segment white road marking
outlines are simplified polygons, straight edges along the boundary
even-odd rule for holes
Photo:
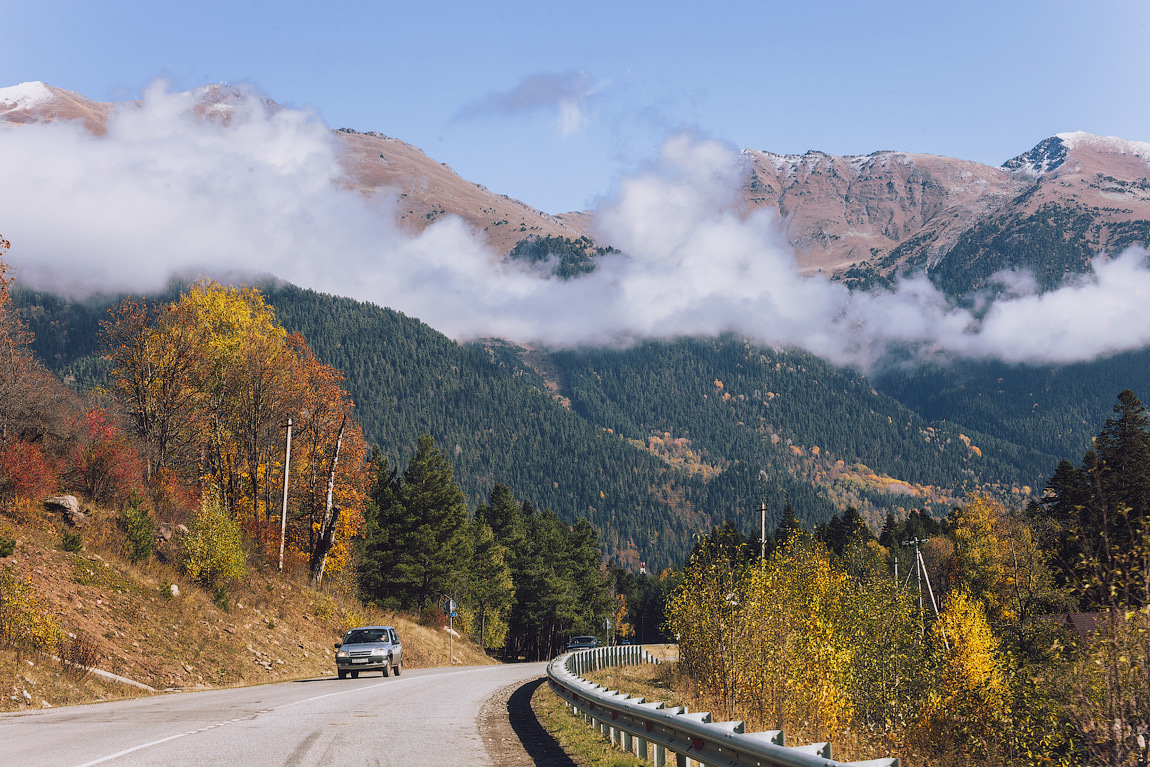
[[[353,689],[341,690],[283,704],[267,709],[255,712],[251,716],[238,718],[210,725],[199,729],[181,733],[138,745],[76,766],[77,767],[92,767],[134,752],[152,747],[187,736],[204,732],[288,707],[311,702],[331,697],[355,693],[373,689],[383,684],[389,684],[393,685],[419,681],[419,677],[414,678],[409,677],[386,682],[379,682],[373,685],[357,687]],[[476,669],[461,670],[447,673],[464,674],[475,673],[495,666]]]

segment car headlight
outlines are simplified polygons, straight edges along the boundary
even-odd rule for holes
[[[381,656],[385,655],[385,651],[377,648],[372,651],[372,655],[375,656]]]
[[[347,651],[341,650],[337,652],[337,658],[345,658],[349,657],[349,655]]]

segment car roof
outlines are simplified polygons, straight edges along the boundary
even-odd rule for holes
[[[376,630],[383,629],[394,630],[392,626],[374,625],[372,626],[361,626],[348,629],[344,634],[353,632],[351,631],[370,630]]]

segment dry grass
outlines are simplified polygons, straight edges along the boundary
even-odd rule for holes
[[[532,696],[531,705],[537,717],[547,731],[579,767],[647,767],[651,764],[613,746],[580,717],[574,716],[567,710],[564,703],[547,684],[541,684]]]
[[[589,673],[584,678],[636,697],[643,697],[650,701],[662,701],[668,706],[685,706],[691,711],[709,711],[715,709],[711,702],[697,694],[692,684],[679,673],[678,664],[672,661],[677,657],[675,646],[654,646],[645,648],[658,656],[673,659],[661,664],[642,664],[612,667]],[[847,730],[835,735],[832,744],[835,759],[842,761],[858,761],[894,756],[894,745],[875,735]],[[786,731],[788,746],[811,742],[800,729],[791,728]],[[748,731],[774,728],[765,724],[761,728],[748,721]]]
[[[147,694],[144,690],[80,672],[93,659],[98,668],[161,690],[238,686],[334,674],[333,645],[349,626],[384,623],[396,626],[404,642],[406,668],[448,665],[448,633],[419,623],[413,617],[379,611],[358,602],[348,578],[332,577],[320,590],[308,586],[305,571],[297,566],[282,574],[268,563],[255,562],[248,577],[231,585],[226,602],[217,605],[210,594],[184,579],[173,565],[154,560],[137,564],[130,562],[122,534],[113,515],[94,510],[81,534],[85,546],[77,554],[61,550],[61,528],[46,518],[23,525],[24,514],[0,517],[0,533],[17,541],[15,553],[0,560],[0,565],[30,584],[44,610],[70,635],[63,652],[81,666],[67,665],[45,657],[17,657],[14,650],[0,650],[0,710],[63,705]],[[454,640],[456,662],[469,665],[494,662],[468,640]]]

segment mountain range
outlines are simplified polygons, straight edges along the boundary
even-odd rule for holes
[[[892,151],[841,157],[813,150],[801,155],[784,155],[758,150],[742,150],[748,173],[741,191],[744,210],[768,208],[778,211],[780,227],[801,268],[809,272],[821,272],[863,287],[892,279],[900,271],[925,271],[950,294],[963,294],[986,286],[992,274],[1007,268],[1030,268],[1045,288],[1056,286],[1067,272],[1084,272],[1098,253],[1116,254],[1131,244],[1150,244],[1150,143],[1072,132],[1053,135],[998,167],[940,156]],[[497,253],[506,254],[527,237],[595,238],[594,211],[549,214],[463,178],[416,147],[378,132],[342,128],[331,131],[339,145],[344,184],[367,194],[390,194],[401,226],[417,232],[446,214],[463,218]],[[100,102],[39,82],[0,89],[0,125],[78,119],[94,134],[104,133],[110,113],[139,102]],[[212,84],[194,92],[197,113],[222,121],[251,94],[234,86]],[[263,97],[264,108],[273,112],[281,109],[275,101]]]
[[[1037,495],[1061,458],[1078,459],[1120,390],[1150,391],[1150,352],[1137,351],[1074,365],[1014,365],[992,362],[954,362],[932,367],[894,367],[866,377],[799,351],[758,347],[738,337],[650,341],[622,349],[532,350],[498,339],[459,345],[416,320],[385,308],[271,284],[266,293],[286,328],[303,332],[321,358],[344,371],[367,435],[394,461],[404,461],[419,434],[427,432],[448,449],[457,477],[474,506],[497,482],[568,519],[588,517],[599,529],[609,555],[629,564],[667,565],[684,556],[696,531],[730,518],[757,521],[757,503],[767,501],[774,522],[787,502],[810,524],[853,505],[877,528],[888,511],[898,516],[919,507],[941,516],[969,490],[983,489],[1022,503]],[[955,297],[987,287],[1000,269],[1030,268],[1043,288],[1055,287],[1070,273],[1085,271],[1095,255],[1150,242],[1150,143],[1062,132],[998,167],[930,155],[882,151],[865,156],[783,155],[745,149],[741,210],[773,209],[801,268],[859,286],[888,283],[901,271],[923,271]],[[547,214],[460,177],[410,144],[377,132],[332,130],[340,149],[341,183],[366,194],[390,196],[400,226],[418,232],[445,215],[460,216],[500,255],[525,242],[593,242],[596,236],[594,211]],[[96,327],[102,307],[25,290],[16,299],[36,335],[36,352],[61,375],[85,384],[100,376]],[[0,127],[55,120],[80,120],[88,132],[102,134],[114,109],[131,109],[133,102],[99,103],[40,82],[0,89]],[[250,93],[215,84],[194,93],[195,112],[204,118],[225,121]],[[279,105],[263,98],[261,107],[274,113]]]

